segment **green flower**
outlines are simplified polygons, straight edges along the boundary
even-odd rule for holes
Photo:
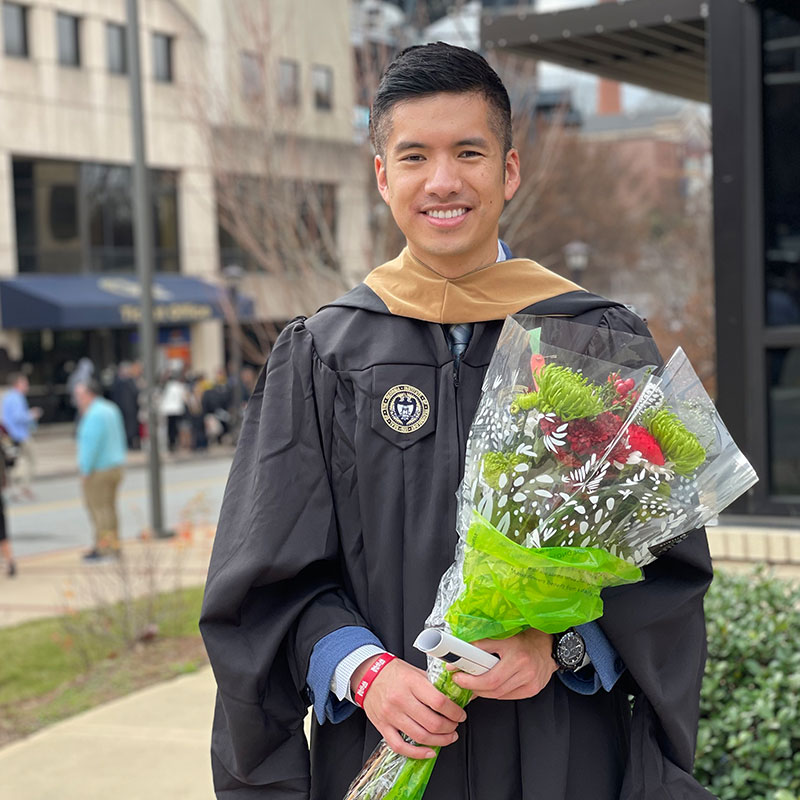
[[[600,390],[580,374],[566,367],[550,363],[542,367],[536,375],[538,390],[515,398],[510,409],[514,414],[535,408],[544,413],[554,413],[565,421],[599,415],[604,409]]]
[[[666,408],[662,408],[658,410],[650,409],[643,416],[643,424],[658,441],[667,460],[674,464],[676,472],[682,475],[688,475],[706,461],[706,452],[696,436],[691,432],[675,414]]]

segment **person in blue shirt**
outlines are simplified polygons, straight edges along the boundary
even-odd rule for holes
[[[85,560],[94,561],[107,556],[118,557],[120,553],[119,529],[116,502],[117,492],[123,477],[123,468],[126,458],[127,446],[124,422],[120,410],[114,403],[99,396],[99,387],[92,381],[75,385],[74,396],[80,417],[77,433],[77,456],[85,503],[94,528],[94,548],[84,555]]]
[[[1,411],[2,423],[16,447],[16,459],[18,476],[21,482],[21,494],[28,499],[33,499],[31,484],[35,467],[34,455],[31,446],[31,435],[42,413],[41,407],[30,408],[26,396],[29,389],[29,380],[23,373],[13,373],[9,378],[10,387],[3,398]]]

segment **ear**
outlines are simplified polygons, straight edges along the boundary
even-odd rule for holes
[[[376,155],[374,159],[374,164],[377,186],[382,198],[389,205],[389,196],[388,181],[386,171],[386,166],[382,156]]]
[[[520,160],[518,151],[512,147],[506,155],[505,162],[504,195],[506,202],[512,199],[519,187],[521,178],[520,171]]]

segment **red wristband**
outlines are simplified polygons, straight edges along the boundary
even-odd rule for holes
[[[375,659],[365,672],[354,693],[354,699],[357,705],[363,708],[364,700],[371,685],[377,676],[387,664],[394,660],[395,656],[388,653],[384,652]]]

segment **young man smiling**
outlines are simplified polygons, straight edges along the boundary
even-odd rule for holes
[[[512,257],[497,235],[500,213],[520,185],[519,156],[512,146],[508,93],[482,56],[440,43],[406,50],[386,69],[371,112],[377,186],[408,242],[398,258],[373,270],[363,283],[307,320],[294,320],[281,334],[249,404],[226,492],[208,578],[201,626],[219,687],[211,757],[218,798],[340,799],[381,736],[398,752],[424,759],[437,744],[443,747],[425,796],[450,800],[655,799],[711,797],[691,777],[705,641],[702,598],[712,575],[704,535],[698,530],[648,568],[644,583],[605,592],[605,614],[599,622],[552,637],[533,629],[508,639],[477,642],[501,658],[485,676],[457,678],[477,695],[465,713],[431,686],[412,642],[422,628],[455,547],[455,494],[463,469],[466,438],[504,316],[519,312],[569,316],[598,330],[585,344],[586,353],[601,353],[604,328],[647,334],[644,324],[620,304],[591,294],[532,261]],[[315,708],[310,757],[302,724],[309,703]],[[358,710],[352,696],[369,670],[374,679]]]

